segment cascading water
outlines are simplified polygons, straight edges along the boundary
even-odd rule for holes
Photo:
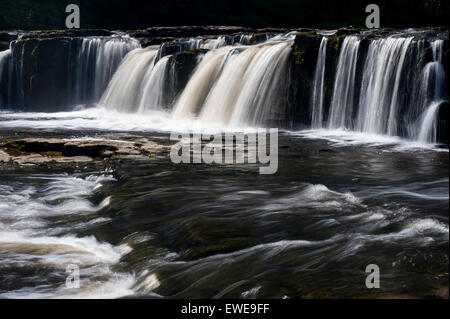
[[[288,36],[282,40],[277,38],[260,45],[249,46],[227,47],[208,53],[198,67],[175,106],[173,116],[178,117],[198,113],[201,121],[206,122],[219,122],[230,125],[251,124],[263,123],[269,117],[271,112],[277,112],[279,107],[283,89],[286,81],[281,78],[286,73],[287,61],[292,46],[292,37]]]
[[[336,74],[332,100],[331,105],[328,125],[330,129],[347,128],[352,126],[352,116],[355,93],[355,78],[360,40],[355,36],[349,36],[344,39],[340,52]]]
[[[245,75],[245,83],[240,93],[233,111],[230,124],[237,125],[247,124],[254,125],[263,124],[268,120],[272,119],[272,113],[276,118],[276,112],[280,112],[284,102],[283,98],[287,88],[285,76],[287,72],[287,60],[291,50],[291,42],[283,42],[278,44],[270,46],[266,51],[263,51],[258,59],[251,63]]]
[[[8,64],[9,58],[11,54],[11,50],[0,51],[0,107],[6,105],[6,102],[3,96],[4,95],[3,88],[7,87],[8,86],[3,84],[7,82],[7,74]]]
[[[311,104],[312,124],[312,128],[321,128],[323,124],[323,109],[324,87],[325,66],[326,60],[326,54],[328,39],[327,37],[323,37],[320,45],[316,64],[316,68],[314,73],[313,92],[312,90]]]
[[[5,106],[12,108],[27,109],[36,107],[36,102],[41,105],[52,104],[59,110],[77,105],[98,102],[109,81],[124,57],[128,52],[140,46],[140,42],[136,39],[126,36],[96,37],[82,38],[76,37],[68,39],[46,39],[40,40],[36,39],[11,41],[7,75],[8,80]],[[42,100],[35,101],[38,94]],[[6,91],[4,85],[1,91]],[[43,90],[47,94],[42,94]]]
[[[82,39],[81,47],[74,57],[74,61],[70,64],[74,69],[71,73],[74,77],[69,79],[69,87],[72,87],[73,96],[71,100],[73,104],[96,102],[100,99],[109,81],[124,57],[129,52],[141,46],[138,41],[133,38],[125,36],[115,36],[107,38],[86,38]],[[73,45],[78,45],[78,43],[70,43]]]
[[[398,38],[391,37],[384,39],[375,40],[370,43],[363,74],[362,85],[359,103],[359,110],[356,125],[356,130],[369,133],[380,134],[397,135],[397,127],[398,115],[397,111],[398,103],[399,87],[407,51],[412,41],[412,37],[406,38]]]
[[[426,49],[426,42],[422,40],[414,40],[413,36],[392,35],[385,38],[371,39],[365,54],[361,53],[361,40],[356,36],[349,36],[345,38],[340,48],[336,73],[334,79],[333,93],[331,99],[327,124],[323,123],[324,113],[324,94],[323,90],[326,60],[326,37],[322,38],[317,60],[311,92],[311,127],[315,129],[325,127],[332,129],[344,129],[374,134],[395,136],[400,135],[423,142],[436,143],[437,115],[441,103],[447,99],[446,92],[445,72],[442,63],[443,45],[444,41],[439,39],[430,42],[432,53],[432,61],[427,63],[422,70],[420,60]],[[416,77],[419,81],[411,81]],[[406,127],[401,127],[403,122]]]
[[[173,108],[172,115],[175,118],[181,118],[191,116],[197,113],[200,109],[218,74],[222,68],[225,61],[226,61],[234,54],[238,52],[238,49],[223,47],[223,48],[213,51],[208,52],[196,69]]]
[[[193,116],[202,122],[238,126],[269,124],[287,120],[291,123],[297,120],[292,114],[300,114],[306,121],[310,118],[312,128],[342,129],[364,133],[405,137],[426,142],[436,143],[437,120],[441,102],[446,100],[445,73],[442,61],[445,35],[437,34],[438,39],[410,31],[399,31],[385,36],[368,31],[345,37],[341,42],[334,32],[316,32],[314,36],[321,35],[315,67],[311,69],[312,83],[305,110],[295,110],[299,106],[290,104],[293,91],[302,92],[301,87],[291,90],[290,73],[294,73],[290,59],[296,33],[259,36],[248,34],[185,38],[141,49],[139,40],[126,36],[75,38],[69,40],[68,56],[63,56],[69,63],[66,75],[57,75],[63,84],[53,83],[48,85],[55,96],[62,95],[56,102],[70,106],[99,102],[104,108],[131,113],[142,113],[155,110],[169,111],[172,118],[189,118]],[[11,43],[11,49],[0,53],[0,81],[7,81],[0,91],[0,103],[20,107],[34,102],[30,92],[37,67],[22,57],[33,52],[34,42],[25,49],[25,41],[19,40]],[[338,56],[334,56],[333,48],[339,48]],[[62,87],[64,92],[57,91]]]
[[[137,112],[143,89],[143,80],[149,78],[154,67],[154,63],[158,52],[158,49],[154,47],[150,47],[143,49],[136,49],[128,54],[111,80],[99,103],[100,105],[120,111],[131,112]]]
[[[437,128],[437,124],[436,122],[440,106],[447,97],[445,94],[445,72],[442,64],[443,40],[436,40],[431,43],[433,57],[433,61],[428,63],[423,70],[422,85],[424,90],[423,94],[425,95],[424,104],[424,108],[425,110],[420,118],[420,126],[418,132],[418,140],[421,142],[436,143]]]
[[[433,102],[424,113],[421,119],[422,124],[421,124],[419,133],[418,134],[418,141],[427,143],[425,142],[434,143],[436,140],[436,121],[438,113],[439,107],[442,102]]]

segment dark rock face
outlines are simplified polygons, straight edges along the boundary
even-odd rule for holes
[[[12,59],[16,60],[15,67],[14,78],[12,79],[13,85],[13,92],[16,92],[8,103],[11,105],[16,105],[26,110],[33,105],[33,110],[50,111],[58,110],[63,108],[67,102],[68,90],[68,61],[70,40],[66,38],[53,38],[51,39],[30,39],[20,40],[14,43],[12,47]]]
[[[322,35],[318,34],[313,30],[305,30],[307,31],[297,33],[293,47],[291,59],[290,101],[290,109],[289,116],[291,119],[290,126],[295,129],[307,127],[311,124],[311,112],[310,107],[312,87],[313,87],[314,76]],[[334,82],[334,78],[340,46],[345,36],[341,34],[337,33],[330,37],[327,47],[324,84],[324,107],[326,108],[330,103],[332,95]],[[324,109],[324,114],[328,114],[328,110]]]
[[[201,55],[205,54],[209,50],[199,49],[195,49],[197,50],[184,51],[174,54],[171,58],[170,62],[173,67],[174,72],[173,73],[173,96],[178,95],[186,85],[191,75],[197,64],[197,60],[200,59]]]
[[[48,39],[66,37],[89,37],[94,36],[99,37],[106,36],[110,36],[114,34],[114,32],[108,30],[96,29],[67,29],[65,30],[53,30],[31,31],[27,31],[23,32],[22,37],[25,38],[37,38]]]
[[[449,103],[448,101],[441,104],[440,107],[438,115],[437,139],[440,143],[447,144],[448,146],[449,140],[448,133],[448,129],[449,107]]]

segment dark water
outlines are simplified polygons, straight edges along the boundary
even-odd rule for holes
[[[0,297],[116,297],[135,296],[193,298],[201,297],[256,298],[396,297],[401,296],[435,298],[437,289],[448,286],[448,243],[449,159],[447,151],[413,149],[400,151],[391,145],[371,146],[333,143],[328,140],[281,134],[279,145],[279,169],[276,175],[259,175],[258,165],[172,164],[169,158],[123,157],[110,163],[60,169],[46,168],[0,169]],[[80,265],[81,289],[65,289],[66,267],[70,264]],[[381,275],[381,289],[367,289],[365,268],[368,264],[378,264]],[[110,133],[107,138],[146,138],[149,134],[128,134]]]

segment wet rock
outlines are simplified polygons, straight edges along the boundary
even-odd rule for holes
[[[439,108],[438,118],[437,135],[437,140],[439,143],[448,144],[448,113],[450,104],[446,101],[447,102],[442,103]]]
[[[0,163],[3,162],[9,162],[11,160],[11,156],[2,150],[0,148]]]
[[[444,299],[449,299],[449,287],[447,286],[439,286],[436,288],[435,295],[438,297]]]
[[[191,75],[197,64],[197,60],[199,57],[207,52],[208,50],[198,49],[196,50],[189,50],[176,53],[170,58],[170,62],[174,69],[174,84],[173,82],[174,95],[177,95],[186,85]]]
[[[127,33],[134,37],[148,38],[159,37],[172,37],[181,38],[202,36],[213,35],[223,35],[236,33],[241,32],[253,32],[256,30],[249,28],[234,26],[174,26],[172,27],[152,27],[142,30],[128,30]]]
[[[116,33],[112,31],[101,29],[66,29],[64,30],[42,30],[21,32],[20,35],[21,38],[28,38],[49,39],[67,37],[67,38],[78,37],[86,37],[97,36],[95,37],[110,36]]]
[[[93,159],[89,157],[85,156],[66,157],[60,156],[44,156],[40,154],[33,154],[29,155],[24,155],[20,156],[12,157],[12,162],[22,166],[37,165],[47,164],[52,163],[60,164],[69,163],[71,164],[76,163],[84,163],[93,161]]]
[[[293,45],[290,66],[291,67],[290,104],[290,109],[288,118],[295,119],[294,127],[308,126],[310,124],[309,103],[311,98],[310,96],[313,83],[314,75],[318,52],[322,36],[313,31],[298,32]]]
[[[151,141],[147,142],[117,141],[101,140],[97,141],[89,140],[84,141],[76,140],[68,140],[56,138],[27,138],[19,140],[8,141],[1,146],[3,150],[0,147],[0,162],[9,162],[11,161],[20,165],[38,165],[48,163],[72,163],[87,162],[109,158],[120,155],[122,156],[155,155],[167,155],[170,151],[170,146]]]
[[[20,107],[24,110],[31,109],[38,111],[56,111],[67,105],[67,98],[69,95],[68,70],[67,63],[69,56],[70,38],[64,38],[41,39],[37,38],[27,38],[16,42],[12,46],[12,59],[17,64],[21,61],[21,76],[14,84],[13,92],[22,92],[19,94],[15,94],[9,104]]]

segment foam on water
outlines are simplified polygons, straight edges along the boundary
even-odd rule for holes
[[[144,114],[124,113],[99,107],[79,111],[50,113],[26,113],[0,112],[0,129],[17,129],[54,131],[59,130],[77,131],[84,130],[92,130],[106,132],[199,132],[209,133],[232,132],[253,132],[257,130],[254,127],[248,126],[229,126],[204,123],[197,119],[193,118],[176,119],[171,117],[169,113],[162,111],[148,111]]]
[[[65,289],[65,280],[55,287],[50,285],[43,287],[24,287],[5,293],[0,293],[1,298],[63,298],[118,297],[135,293],[131,289],[135,281],[134,275],[112,271],[112,267],[119,262],[122,257],[131,251],[130,245],[122,244],[117,246],[97,240],[94,236],[79,237],[72,232],[78,229],[85,230],[98,223],[108,221],[108,218],[96,216],[97,212],[109,205],[111,198],[107,197],[97,206],[90,202],[89,197],[99,190],[104,182],[114,180],[110,175],[93,175],[82,177],[74,177],[64,174],[39,175],[35,174],[16,178],[13,182],[1,179],[0,187],[0,256],[5,255],[2,262],[4,267],[51,267],[63,273],[68,265],[74,264],[80,267],[81,278],[80,289]],[[55,217],[69,216],[75,222],[61,224]]]
[[[91,130],[107,132],[200,132],[213,134],[223,132],[255,132],[257,128],[250,126],[234,126],[206,123],[196,118],[175,118],[165,111],[149,111],[144,114],[123,113],[99,107],[79,111],[51,113],[13,112],[4,111],[0,113],[0,129],[32,129],[49,131],[62,130],[74,131]],[[356,146],[375,147],[384,146],[383,152],[404,152],[427,151],[448,152],[448,148],[440,148],[435,144],[405,139],[395,136],[372,134],[339,129],[335,130],[323,129],[314,129],[316,130],[284,131],[290,135],[308,139],[321,139],[331,141],[331,146],[340,147]]]
[[[297,136],[309,139],[321,139],[330,141],[332,146],[338,147],[359,146],[373,147],[384,146],[383,152],[395,151],[393,152],[427,151],[433,151],[448,152],[448,148],[438,148],[436,144],[423,142],[401,138],[397,136],[393,136],[374,134],[352,131],[341,129],[332,130],[324,129],[316,129],[314,130],[291,131],[287,132],[293,136]]]

